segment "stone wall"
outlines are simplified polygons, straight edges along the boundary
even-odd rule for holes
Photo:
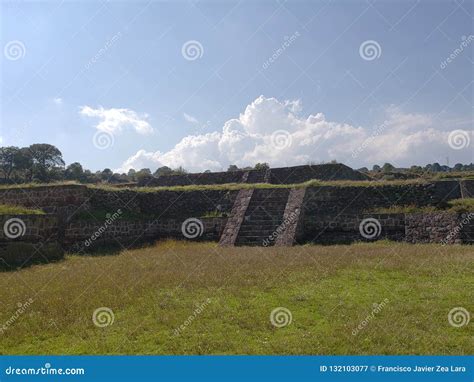
[[[474,180],[467,179],[469,180],[461,180],[460,183],[462,198],[474,198]]]
[[[405,235],[405,214],[349,214],[336,216],[330,215],[321,215],[314,219],[305,219],[305,223],[303,231],[299,239],[300,244],[310,242],[320,244],[329,244],[348,243],[356,241],[369,241],[385,239],[400,241],[404,239]]]
[[[120,218],[109,223],[106,221],[102,222],[98,221],[73,221],[66,227],[64,235],[64,246],[71,251],[87,252],[98,248],[102,246],[116,246],[129,248],[143,243],[155,241],[159,239],[171,238],[187,240],[199,240],[218,241],[228,218],[190,218],[189,220],[175,219],[137,220],[128,220]]]
[[[58,260],[63,257],[63,251],[58,241],[61,239],[59,221],[56,215],[44,214],[46,215],[23,215],[0,215],[0,268],[11,268],[24,266],[39,262],[45,263]]]
[[[66,216],[76,212],[79,208],[84,209],[88,209],[88,199],[87,201],[88,189],[86,186],[76,185],[58,185],[54,186],[44,186],[20,188],[10,188],[0,189],[0,203],[3,204],[24,206],[30,208],[37,209],[41,209],[46,212],[51,213],[57,213]]]
[[[56,241],[58,240],[59,228],[57,216],[51,214],[39,215],[23,215],[0,215],[0,242],[24,241],[25,242],[45,242]]]
[[[449,200],[461,198],[459,182],[455,181],[443,181],[418,184],[398,185],[356,186],[330,186],[308,187],[304,202],[305,216],[309,219],[316,218],[317,215],[336,215],[342,213],[360,213],[377,207],[386,208],[397,205],[408,206],[444,206]]]
[[[228,214],[231,210],[238,190],[214,190],[192,191],[172,191],[144,192],[128,190],[121,190],[113,191],[98,189],[91,189],[89,192],[90,200],[89,202],[92,209],[107,211],[111,213],[119,209],[129,212],[137,214],[153,215],[157,217],[168,218],[197,217],[201,217],[211,212],[219,212],[223,214]]]
[[[197,173],[182,175],[177,175],[161,176],[157,178],[146,180],[146,186],[172,186],[195,185],[204,185],[234,183],[261,183],[284,184],[292,184],[305,182],[314,179],[326,181],[333,180],[368,180],[369,177],[342,164],[323,164],[321,165],[308,165],[277,168],[273,168],[269,170],[257,171],[254,170],[248,171],[241,170],[229,172]]]
[[[314,179],[324,181],[347,180],[352,180],[357,181],[370,179],[368,176],[345,165],[341,164],[325,164],[321,165],[309,165],[278,168],[272,168],[270,174],[270,183],[275,184],[293,184],[302,183]]]
[[[459,215],[457,213],[441,212],[434,213],[428,213],[406,214],[406,241],[413,243],[436,243],[449,244],[462,243],[461,236],[461,231]]]
[[[219,184],[236,183],[241,183],[244,175],[247,171],[241,170],[237,171],[204,173],[197,173],[182,175],[167,175],[152,179],[147,180],[147,185],[152,187],[155,186],[174,186],[197,185]]]

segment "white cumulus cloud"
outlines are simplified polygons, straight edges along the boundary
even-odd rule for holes
[[[155,168],[166,165],[173,168],[181,166],[191,171],[202,171],[208,169],[215,171],[226,169],[229,164],[235,164],[242,168],[260,162],[268,162],[272,167],[298,165],[314,162],[326,162],[334,159],[354,167],[358,167],[387,162],[400,166],[415,164],[424,164],[443,160],[451,154],[451,163],[472,161],[472,153],[469,149],[453,152],[448,145],[449,130],[441,125],[431,116],[426,114],[406,113],[394,106],[386,109],[386,119],[377,126],[364,127],[330,121],[322,113],[312,114],[306,117],[302,115],[303,108],[300,101],[280,101],[276,99],[260,96],[245,108],[238,118],[227,120],[221,130],[205,134],[188,135],[167,152],[148,152],[142,149],[127,159],[117,171],[127,171],[131,168],[139,169],[144,167]]]
[[[83,106],[79,109],[81,115],[100,119],[96,126],[98,130],[114,134],[122,131],[124,128],[129,127],[133,128],[137,133],[145,135],[153,133],[153,128],[147,120],[148,118],[147,114],[140,115],[132,110],[124,108],[113,108],[107,109],[100,107],[95,109],[89,106]]]

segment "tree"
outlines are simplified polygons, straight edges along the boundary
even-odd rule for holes
[[[270,168],[269,164],[265,162],[263,163],[257,163],[254,168],[255,170],[264,171]]]
[[[152,177],[151,170],[148,168],[144,168],[136,172],[136,181],[137,181],[139,185],[146,185]]]
[[[228,172],[239,171],[239,170],[238,166],[237,166],[233,164],[229,165],[229,166],[227,170]]]
[[[134,181],[135,181],[136,177],[136,170],[132,168],[130,169],[129,170],[127,174],[128,179],[129,177],[129,180]]]
[[[388,163],[385,163],[382,168],[382,171],[385,173],[393,172],[395,169],[395,168],[392,164]]]
[[[153,175],[156,177],[162,176],[165,175],[171,175],[173,172],[174,171],[170,168],[166,166],[162,166],[155,171]]]
[[[65,178],[68,180],[75,180],[81,182],[84,180],[84,172],[83,168],[81,164],[77,162],[73,162],[75,163],[72,163],[68,166],[67,167],[65,171]]]
[[[173,170],[173,174],[176,175],[183,175],[187,174],[187,170],[186,170],[181,166],[179,166],[179,167]]]
[[[50,178],[50,174],[53,169],[64,168],[65,163],[62,157],[62,154],[60,150],[54,146],[49,144],[34,144],[28,147],[32,159],[33,177],[41,181],[49,182]]]
[[[441,166],[440,164],[436,162],[437,163],[433,163],[433,165],[431,167],[431,171],[436,172],[441,172],[442,170]]]
[[[21,148],[15,157],[15,171],[14,176],[16,181],[32,181],[33,177],[33,158],[31,153],[28,147],[24,147],[26,148]]]
[[[113,171],[108,168],[105,168],[101,173],[100,171],[100,176],[99,174],[101,180],[108,182],[109,180],[113,175]]]
[[[7,181],[9,180],[15,166],[15,160],[20,150],[18,147],[11,146],[7,147],[0,147],[0,169],[3,174],[4,180]]]

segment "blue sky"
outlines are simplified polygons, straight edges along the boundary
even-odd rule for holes
[[[358,167],[387,162],[400,166],[438,162],[473,162],[473,66],[474,60],[473,3],[468,1],[320,1],[163,2],[151,1],[1,2],[1,41],[3,49],[1,64],[1,135],[4,145],[23,146],[39,142],[51,143],[60,148],[67,163],[78,161],[94,171],[106,167],[125,171],[132,167],[183,166],[193,171],[225,169],[231,162],[243,166],[265,161],[277,166],[336,160]]]

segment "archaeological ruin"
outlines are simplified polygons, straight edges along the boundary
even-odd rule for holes
[[[85,253],[109,247],[127,248],[166,238],[213,241],[223,246],[287,246],[311,243],[326,245],[362,241],[386,240],[403,241],[411,243],[470,244],[474,243],[474,212],[463,206],[463,202],[474,197],[474,180],[455,179],[438,181],[417,180],[401,181],[373,181],[369,177],[342,164],[323,164],[271,169],[163,176],[151,179],[145,184],[127,188],[77,184],[6,186],[0,189],[0,204],[40,210],[35,213],[8,214],[0,215],[0,262],[7,266],[20,266],[31,262],[57,260],[64,252]]]

